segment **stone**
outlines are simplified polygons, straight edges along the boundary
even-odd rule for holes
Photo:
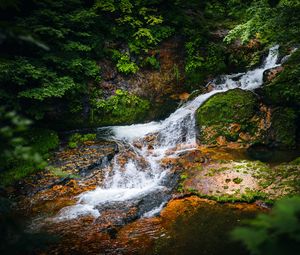
[[[263,74],[263,81],[268,83],[272,81],[276,76],[284,70],[284,67],[283,66],[279,66],[277,67],[265,70]]]
[[[220,145],[221,146],[226,145],[226,141],[227,142],[225,137],[224,136],[220,136],[216,138],[216,140],[219,146]]]

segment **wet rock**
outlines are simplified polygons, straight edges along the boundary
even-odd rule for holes
[[[86,177],[92,174],[94,170],[100,171],[98,170],[107,166],[109,162],[118,151],[118,147],[116,143],[112,142],[93,142],[95,143],[85,144],[77,148],[64,150],[60,152],[56,153],[55,157],[53,161],[52,166],[61,168],[64,171],[68,171],[72,174],[77,174],[83,177]]]
[[[239,137],[244,141],[251,141],[252,138],[250,134],[242,132],[240,134],[239,132]]]
[[[226,142],[226,137],[222,136],[218,136],[216,139],[216,140],[218,144],[218,145],[222,146],[226,144],[227,140]]]
[[[284,67],[282,66],[277,66],[279,67],[272,68],[265,71],[264,72],[263,77],[263,81],[268,83],[272,81],[276,76],[284,70]]]
[[[63,148],[54,155],[45,171],[33,175],[26,178],[16,185],[14,193],[18,195],[29,196],[33,203],[39,203],[40,200],[52,198],[59,196],[75,195],[86,189],[93,189],[96,183],[100,184],[104,177],[103,169],[109,166],[109,162],[117,152],[118,148],[114,142],[101,142],[97,141],[84,144],[75,149]],[[79,178],[82,182],[81,186],[76,185]]]
[[[259,200],[277,199],[287,195],[297,194],[299,191],[298,181],[300,181],[299,166],[296,166],[291,163],[284,163],[274,167],[270,167],[269,165],[256,161],[237,161],[220,160],[216,161],[213,161],[206,165],[202,164],[200,172],[196,163],[185,170],[185,174],[187,177],[183,183],[183,188],[187,194],[192,190],[194,194],[209,197],[218,201],[244,201],[249,202]]]

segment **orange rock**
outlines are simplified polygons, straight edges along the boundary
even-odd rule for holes
[[[186,101],[189,97],[190,95],[191,94],[185,92],[181,94],[179,94],[179,99],[182,100]]]
[[[251,135],[250,135],[247,133],[241,132],[239,135],[240,138],[245,141],[251,141]]]
[[[229,143],[228,143],[227,147],[231,149],[239,149],[244,147],[244,145],[240,143],[235,142],[231,142]]]
[[[231,135],[232,134],[237,132],[241,129],[241,125],[237,123],[233,123],[231,124],[230,124],[229,128],[230,130]]]
[[[216,140],[218,144],[219,145],[224,146],[222,145],[226,145],[227,142],[225,137],[224,136],[220,136],[216,138]]]

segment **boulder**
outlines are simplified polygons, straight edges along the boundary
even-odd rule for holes
[[[282,107],[275,107],[267,106],[260,102],[255,94],[249,91],[244,91],[240,89],[234,89],[224,93],[216,94],[205,102],[196,112],[196,118],[198,130],[198,143],[204,145],[213,145],[238,148],[247,147],[258,143],[281,148],[294,148],[296,141],[296,114],[292,108]]]

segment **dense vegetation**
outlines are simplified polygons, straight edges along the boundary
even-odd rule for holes
[[[150,98],[142,98],[138,95],[116,88],[113,94],[108,94],[100,86],[102,72],[98,62],[106,59],[113,62],[117,71],[125,76],[131,76],[145,68],[160,69],[159,51],[154,51],[160,43],[169,38],[179,37],[185,53],[185,66],[182,74],[177,69],[177,76],[184,75],[183,86],[190,91],[203,85],[211,78],[219,74],[236,70],[242,70],[258,64],[267,47],[275,43],[281,43],[283,52],[298,43],[300,22],[298,13],[300,6],[298,1],[237,0],[223,1],[214,0],[198,1],[171,1],[153,0],[149,1],[113,0],[82,1],[78,0],[66,1],[30,1],[22,2],[17,0],[8,2],[0,1],[1,21],[0,97],[1,107],[1,119],[4,125],[1,134],[3,149],[1,172],[18,168],[11,158],[25,157],[30,162],[40,162],[46,153],[57,146],[58,142],[53,131],[42,131],[45,127],[63,130],[70,128],[139,122],[148,115]],[[263,92],[266,102],[275,105],[285,105],[294,109],[298,106],[299,82],[299,56],[298,51],[289,61],[284,71],[271,83],[266,86]],[[25,131],[26,127],[31,129],[30,133],[37,133],[37,138],[28,139]],[[37,147],[34,143],[42,141],[45,146]],[[39,164],[34,167],[41,168],[43,164]],[[29,120],[33,123],[30,127]]]

